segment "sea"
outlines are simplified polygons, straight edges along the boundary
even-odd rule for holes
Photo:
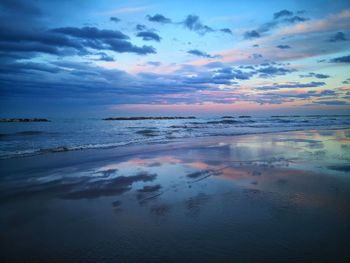
[[[97,118],[54,118],[47,122],[16,122],[0,123],[0,159],[22,157],[48,153],[52,152],[71,151],[90,149],[121,147],[138,144],[151,144],[175,142],[185,138],[192,138],[214,136],[235,136],[240,135],[315,129],[338,129],[350,127],[350,115],[309,115],[307,116],[268,116],[264,117],[250,116],[227,116],[187,119],[164,119],[160,120],[154,119],[132,120],[105,120]]]

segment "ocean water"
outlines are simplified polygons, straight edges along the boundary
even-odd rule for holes
[[[162,143],[172,142],[184,138],[212,136],[232,136],[237,135],[313,129],[334,129],[350,127],[350,115],[320,116],[314,115],[310,116],[297,116],[241,117],[237,116],[229,118],[218,117],[189,119],[161,120],[137,120],[107,121],[100,119],[53,119],[49,122],[15,123],[0,123],[0,159],[30,155],[43,154],[48,152],[69,151],[96,148],[120,147],[133,144]]]

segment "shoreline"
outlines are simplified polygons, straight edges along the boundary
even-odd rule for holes
[[[212,135],[180,138],[170,139],[167,141],[152,141],[144,143],[141,145],[136,145],[140,142],[129,142],[125,144],[117,143],[112,143],[115,145],[105,146],[101,146],[97,144],[89,146],[75,146],[70,148],[65,145],[53,148],[48,148],[36,150],[32,152],[26,153],[21,153],[9,155],[0,156],[0,161],[7,160],[27,158],[46,155],[55,154],[74,152],[108,150],[124,149],[130,147],[150,147],[160,145],[166,145],[179,144],[184,143],[188,141],[199,141],[204,139],[215,138],[228,138],[226,139],[234,138],[242,136],[254,136],[268,134],[272,134],[289,133],[307,131],[330,130],[346,130],[350,129],[350,125],[349,127],[333,127],[327,128],[323,127],[319,129],[312,127],[313,128],[307,127],[293,130],[277,131],[268,131],[262,132],[241,134],[231,135]]]
[[[328,129],[311,129],[294,131],[276,132],[270,132],[253,134],[249,134],[230,136],[213,136],[189,138],[182,138],[177,141],[173,141],[165,143],[155,143],[139,145],[132,144],[118,147],[100,148],[90,148],[79,150],[56,152],[46,152],[42,154],[34,154],[34,155],[0,159],[0,172],[6,173],[8,167],[16,167],[21,170],[24,164],[30,167],[33,165],[38,167],[43,166],[41,169],[48,168],[55,163],[55,167],[69,166],[81,163],[86,164],[98,162],[104,162],[119,158],[141,154],[150,154],[164,151],[166,152],[172,150],[182,150],[194,148],[204,148],[214,144],[235,142],[241,139],[246,139],[259,137],[276,136],[292,136],[302,132],[343,131],[348,131],[350,128],[332,128]],[[16,164],[21,163],[21,165]]]

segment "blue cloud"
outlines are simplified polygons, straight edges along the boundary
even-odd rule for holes
[[[271,66],[271,65],[269,66],[256,69],[256,73],[260,73],[260,77],[267,78],[278,75],[287,75],[285,74],[290,73],[294,71],[296,71],[295,70],[282,67]]]
[[[288,16],[292,16],[293,14],[293,12],[285,9],[283,10],[282,10],[273,14],[273,18],[275,19],[279,19],[281,17]]]
[[[345,84],[350,84],[350,78],[348,78],[341,83]]]
[[[225,33],[232,35],[232,31],[228,28],[223,28],[219,30],[222,32]]]
[[[247,39],[252,39],[261,37],[261,36],[256,30],[252,30],[250,31],[246,31],[244,34],[244,38]]]
[[[62,27],[64,28],[60,28],[52,29],[51,32],[60,33],[62,34],[80,38],[91,39],[124,39],[122,40],[129,39],[129,37],[128,36],[119,31],[113,30],[104,30],[106,29],[101,30],[95,27],[85,27],[81,28],[71,27]]]
[[[348,39],[343,32],[337,32],[336,34],[331,37],[330,37],[328,41],[331,42],[347,41]]]
[[[292,16],[294,17],[284,19],[284,22],[294,23],[303,22],[304,22],[310,19],[307,18],[298,16]]]
[[[153,41],[151,40],[158,42],[162,41],[161,40],[161,37],[157,34],[153,32],[149,31],[144,31],[137,33],[136,37],[140,37],[145,41]]]
[[[305,75],[298,75],[302,78],[306,78],[313,77],[320,79],[325,79],[330,77],[329,75],[325,74],[315,73],[311,72]]]
[[[193,49],[195,50],[191,50],[187,51],[187,53],[197,56],[208,58],[218,58],[221,56],[217,55],[211,55],[205,52],[199,50]]]
[[[110,17],[110,21],[112,21],[116,23],[120,22],[122,20],[116,17]]]
[[[350,55],[346,55],[348,56],[344,56],[331,59],[330,62],[335,63],[350,63]]]
[[[314,82],[306,83],[292,82],[294,83],[283,84],[279,84],[275,83],[272,85],[268,86],[264,86],[255,88],[257,90],[277,90],[282,89],[301,88],[312,88],[324,86],[327,83],[323,82]]]
[[[110,56],[103,52],[100,52],[96,54],[100,56],[99,59],[99,60],[108,62],[115,61],[115,59],[111,56]]]
[[[345,101],[339,100],[320,100],[322,101],[318,101],[312,102],[316,104],[331,105],[337,106],[344,105],[348,105],[350,104]]]
[[[161,62],[155,61],[148,61],[147,64],[153,66],[157,67],[161,65]]]
[[[142,31],[147,30],[147,27],[145,25],[141,24],[137,24],[135,27],[137,31]]]
[[[152,16],[151,15],[147,15],[146,17],[148,20],[149,21],[163,24],[172,23],[171,19],[164,16],[160,14],[156,14]]]
[[[203,35],[210,32],[214,32],[214,30],[210,27],[206,25],[202,24],[198,16],[196,15],[188,15],[184,21],[182,23],[185,27],[186,28],[192,31],[196,32],[201,35]]]
[[[279,45],[275,47],[278,47],[276,48],[283,49],[288,49],[292,48],[288,45]]]

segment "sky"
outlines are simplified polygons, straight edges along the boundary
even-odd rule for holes
[[[272,0],[260,1],[208,1],[154,1],[146,0],[130,1],[108,0],[92,1],[62,0],[58,1],[34,0],[0,0],[0,117],[45,116],[142,116],[191,115],[200,116],[230,114],[350,114],[350,4],[349,0],[278,1]]]

